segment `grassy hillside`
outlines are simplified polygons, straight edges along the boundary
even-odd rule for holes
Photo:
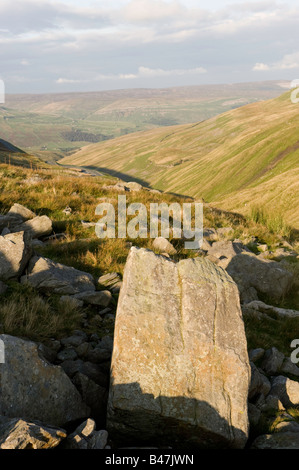
[[[299,139],[298,135],[299,117],[299,106],[290,101],[290,91],[277,98],[264,102],[255,103],[228,112],[201,123],[165,128],[122,137],[109,142],[91,145],[61,161],[66,164],[73,164],[100,168],[126,179],[139,179],[158,189],[196,197],[202,197],[209,202],[215,202],[222,207],[240,211],[249,214],[254,206],[262,204],[266,211],[283,215],[292,226],[299,227]]]
[[[231,109],[264,99],[268,99],[279,95],[284,84],[276,81],[227,85],[219,85],[184,87],[164,89],[139,89],[81,93],[42,94],[30,95],[7,95],[5,106],[0,106],[0,134],[14,144],[47,160],[56,160],[92,142],[98,142],[138,131],[148,130],[159,127],[201,121]]]
[[[34,168],[44,166],[44,163],[38,158],[34,156],[28,154],[22,150],[16,147],[10,143],[0,138],[0,163],[5,163],[13,165],[21,166],[29,168],[29,167]]]

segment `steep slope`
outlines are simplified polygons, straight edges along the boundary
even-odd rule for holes
[[[158,189],[203,198],[209,202],[218,201],[224,207],[235,209],[234,203],[241,212],[248,211],[248,204],[262,202],[268,205],[275,203],[275,211],[287,209],[286,218],[292,224],[299,219],[299,181],[297,177],[299,165],[299,106],[290,101],[290,91],[275,99],[256,103],[230,111],[207,121],[191,125],[175,126],[127,136],[103,143],[89,146],[61,161],[63,163],[96,167],[108,172],[112,171],[128,179],[139,178]],[[245,194],[247,199],[243,205]],[[292,189],[289,188],[292,179]]]
[[[0,138],[0,163],[6,163],[26,167],[45,166],[43,162],[38,158],[32,155],[27,154],[27,153],[10,143]]]

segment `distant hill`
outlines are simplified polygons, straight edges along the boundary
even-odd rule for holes
[[[205,120],[229,110],[254,102],[277,97],[289,83],[285,81],[269,81],[265,82],[244,83],[221,85],[207,85],[158,89],[135,89],[82,93],[69,93],[22,95],[7,95],[5,106],[0,106],[0,134],[14,144],[47,160],[56,160],[90,143],[110,139],[135,132],[173,125],[178,125]]]
[[[157,189],[203,198],[208,202],[215,202],[220,207],[248,214],[254,206],[262,206],[274,213],[281,213],[290,224],[299,229],[299,105],[291,103],[289,91],[278,98],[241,107],[200,123],[156,129],[148,132],[137,133],[106,142],[90,145],[73,155],[62,160],[61,163],[93,167],[128,180],[139,179]]]
[[[45,166],[43,162],[38,158],[32,155],[27,154],[27,153],[10,143],[0,138],[0,163],[4,163],[26,167],[30,167]]]

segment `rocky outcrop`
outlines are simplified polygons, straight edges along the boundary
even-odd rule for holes
[[[1,364],[0,387],[0,415],[11,418],[20,417],[28,421],[37,420],[56,426],[62,426],[69,422],[89,416],[89,408],[82,402],[82,398],[61,367],[52,365],[39,355],[40,351],[35,343],[6,335],[0,335],[0,340],[4,342],[5,352],[5,363]]]
[[[5,281],[10,279],[19,277],[23,272],[32,254],[31,245],[31,238],[29,234],[22,232],[6,234],[5,236],[0,236],[0,280]]]
[[[185,260],[175,263],[148,250],[133,248],[130,252],[125,269],[122,289],[120,293],[116,320],[110,391],[108,406],[108,429],[114,438],[130,442],[165,442],[175,447],[180,445],[206,447],[244,447],[248,436],[247,400],[250,372],[244,329],[237,286],[224,270],[219,268],[209,261],[198,258]]]
[[[38,422],[28,422],[20,418],[5,420],[0,418],[0,449],[12,450],[21,449],[48,449],[57,447],[63,439],[67,437],[65,430],[49,426],[46,426]]]
[[[50,218],[44,215],[45,216],[38,216],[32,219],[27,221],[16,227],[14,231],[22,231],[29,232],[33,239],[39,238],[48,235],[52,232],[52,222]]]
[[[28,275],[21,277],[21,283],[28,283],[42,292],[49,292],[64,295],[70,295],[77,294],[81,292],[87,292],[95,291],[95,284],[93,278],[90,274],[78,270],[55,262],[49,259],[42,257],[34,256],[30,261],[28,268]]]
[[[275,300],[283,298],[288,292],[292,286],[293,280],[293,274],[285,269],[277,262],[259,258],[239,242],[224,241],[220,242],[215,242],[209,250],[207,255],[218,259],[217,264],[225,269],[237,284],[240,292],[241,302],[248,303],[258,299],[258,293],[266,294]]]

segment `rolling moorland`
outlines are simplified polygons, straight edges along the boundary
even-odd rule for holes
[[[299,150],[298,138],[299,106],[290,101],[290,92],[286,92],[277,98],[244,106],[214,117],[204,122],[158,129],[126,136],[106,142],[85,147],[76,153],[61,160],[62,164],[80,165],[95,168],[126,180],[135,179],[143,184],[165,191],[200,198],[221,208],[236,211],[248,216],[263,217],[261,213],[257,215],[256,210],[265,211],[265,217],[275,217],[298,229],[299,225]]]
[[[0,107],[0,135],[10,142],[28,152],[40,156],[45,160],[54,161],[90,143],[101,141],[138,131],[149,130],[158,127],[201,121],[226,111],[249,103],[279,96],[284,88],[288,86],[288,82],[279,81],[223,85],[183,87],[164,89],[138,89],[83,93],[40,94],[32,95],[6,95],[6,104]]]
[[[7,140],[7,134],[1,135],[0,146],[0,340],[5,348],[5,361],[0,351],[0,449],[34,449],[47,448],[116,450],[127,446],[177,450],[244,448],[248,449],[299,448],[299,367],[291,359],[293,339],[299,337],[299,243],[297,226],[298,168],[296,129],[299,112],[287,93],[275,99],[247,105],[203,122],[141,132],[92,145],[52,166],[29,150]],[[97,237],[95,227],[99,219],[94,209],[102,202],[112,204],[118,215],[118,194],[126,195],[127,204],[143,202],[149,215],[151,203],[184,203],[204,199],[204,237],[201,249],[185,250],[184,237],[166,239],[149,237],[102,239]],[[249,207],[241,205],[239,211],[221,209],[243,192],[247,194]],[[261,205],[261,191],[266,189],[264,196],[272,198],[272,207],[267,199]]]

